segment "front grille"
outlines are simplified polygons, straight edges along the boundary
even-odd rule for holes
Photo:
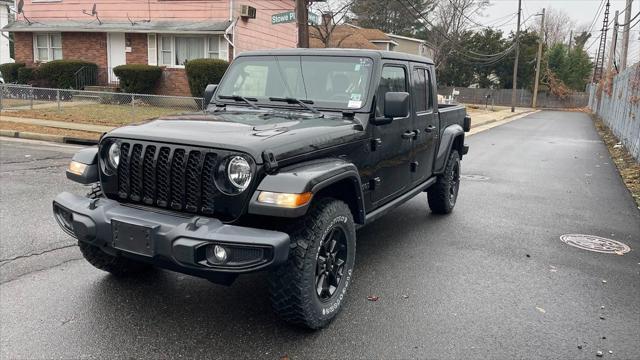
[[[207,215],[218,215],[221,211],[233,217],[238,208],[238,202],[243,202],[247,196],[226,197],[220,192],[215,183],[214,178],[219,159],[230,154],[226,151],[215,151],[211,149],[183,146],[165,145],[137,141],[133,142],[120,141],[120,162],[115,176],[103,173],[103,187],[109,197],[109,191],[122,201],[159,207],[172,210]]]

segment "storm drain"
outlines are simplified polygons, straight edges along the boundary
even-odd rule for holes
[[[561,241],[567,244],[578,248],[595,252],[621,255],[631,251],[631,248],[625,244],[614,240],[591,235],[577,234],[568,234],[560,236]]]
[[[464,175],[459,176],[463,179],[467,180],[480,181],[485,181],[490,179],[486,176],[474,174],[467,174],[465,175]]]

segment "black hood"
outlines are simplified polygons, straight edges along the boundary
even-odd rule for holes
[[[270,151],[280,160],[321,149],[351,142],[362,134],[362,126],[354,120],[337,117],[325,117],[311,116],[300,113],[230,112],[218,112],[220,113],[190,114],[164,117],[143,123],[126,126],[113,130],[105,138],[113,137],[198,146],[239,151],[252,155],[258,164],[262,162],[262,153],[266,150]]]

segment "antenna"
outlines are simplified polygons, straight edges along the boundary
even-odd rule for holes
[[[134,21],[129,17],[128,13],[126,14],[127,18],[132,26],[136,25],[137,23]]]
[[[17,8],[17,12],[18,14],[22,14],[24,19],[25,19],[30,26],[32,23],[26,16],[24,13],[23,9],[24,5],[24,0],[20,0],[18,3]]]
[[[90,13],[85,10],[82,10],[82,12],[86,15],[92,16],[96,18],[99,24],[102,25],[102,23],[100,19],[99,18],[98,13],[96,9],[96,4],[94,3],[93,5]],[[24,0],[19,0],[22,1]]]

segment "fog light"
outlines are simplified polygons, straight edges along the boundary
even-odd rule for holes
[[[216,246],[208,246],[207,249],[207,259],[210,263],[217,264],[222,264],[226,262],[228,258],[228,253],[226,249],[224,247],[219,245],[214,245]]]
[[[310,201],[312,197],[312,193],[310,192],[298,194],[267,192],[262,191],[258,197],[258,202],[262,203],[271,204],[281,207],[292,208],[298,207],[306,204]]]

